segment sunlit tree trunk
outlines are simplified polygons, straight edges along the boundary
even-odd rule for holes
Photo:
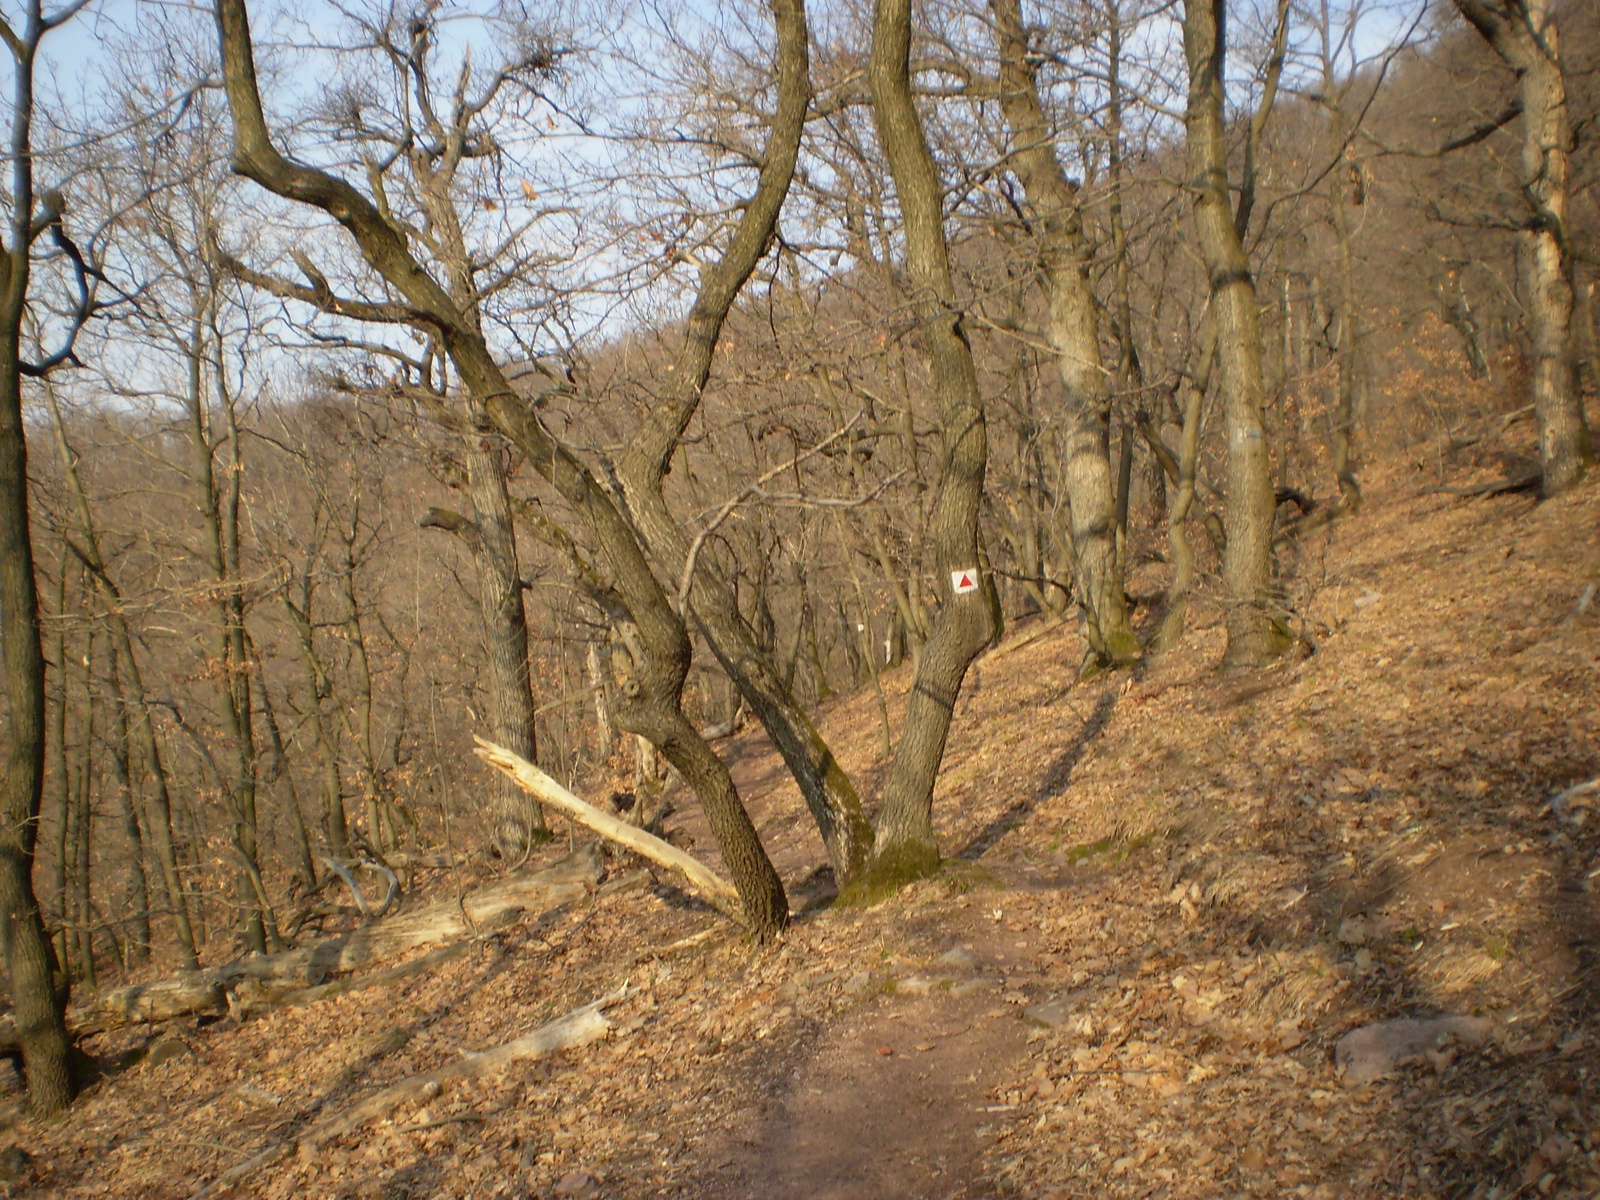
[[[1282,653],[1290,640],[1273,594],[1271,542],[1275,515],[1275,496],[1262,415],[1264,384],[1255,286],[1230,200],[1226,124],[1224,118],[1225,0],[1184,0],[1184,39],[1189,78],[1186,124],[1189,183],[1200,250],[1209,275],[1212,313],[1217,332],[1217,363],[1227,442],[1226,542],[1222,570],[1227,637],[1226,662],[1234,666],[1262,665]]]
[[[985,589],[954,593],[951,572],[978,572],[978,517],[987,463],[985,418],[970,347],[957,303],[943,224],[943,189],[912,97],[909,60],[911,40],[910,0],[878,0],[875,6],[869,76],[874,121],[896,187],[903,223],[908,281],[939,414],[945,454],[929,529],[942,604],[917,662],[905,716],[877,819],[872,883],[886,886],[935,869],[940,859],[932,817],[933,790],[960,687],[970,664],[995,631]]]
[[[1579,483],[1595,460],[1575,374],[1572,339],[1573,267],[1568,247],[1569,159],[1572,138],[1555,0],[1455,0],[1458,9],[1517,76],[1522,120],[1521,184],[1529,215],[1518,237],[1518,263],[1521,298],[1527,315],[1533,355],[1530,391],[1538,422],[1543,494],[1554,497]]]
[[[1001,103],[1013,146],[1011,164],[1021,182],[1038,227],[1043,272],[1050,305],[1047,334],[1063,386],[1066,404],[1067,446],[1066,481],[1077,566],[1076,597],[1082,610],[1092,665],[1118,668],[1139,660],[1140,647],[1133,631],[1117,564],[1118,505],[1109,452],[1111,377],[1101,358],[1096,300],[1089,277],[1090,253],[1084,237],[1076,187],[1068,179],[1057,157],[1055,139],[1040,102],[1019,0],[990,0],[999,39]],[[1125,362],[1134,363],[1130,333],[1122,329]]]

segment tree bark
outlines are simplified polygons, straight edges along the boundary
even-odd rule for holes
[[[1579,484],[1595,460],[1575,373],[1572,340],[1573,266],[1568,248],[1569,156],[1572,140],[1555,0],[1455,0],[1457,8],[1517,76],[1522,115],[1521,185],[1529,216],[1518,237],[1518,264],[1521,296],[1527,316],[1534,362],[1529,386],[1538,423],[1543,496],[1555,496]]]
[[[94,817],[93,796],[95,777],[93,766],[96,707],[92,684],[92,665],[95,646],[93,625],[86,622],[81,657],[77,664],[80,717],[77,730],[76,754],[69,754],[68,794],[71,804],[69,850],[71,856],[68,875],[72,903],[62,905],[71,920],[68,942],[72,949],[70,963],[77,980],[93,991],[97,986],[93,944],[94,916],[92,897],[91,852]],[[60,669],[66,674],[68,665],[62,662]]]
[[[1227,644],[1224,661],[1231,666],[1260,666],[1281,654],[1290,641],[1272,592],[1271,547],[1276,502],[1262,417],[1264,386],[1255,286],[1231,205],[1227,169],[1227,128],[1224,120],[1225,0],[1184,0],[1184,41],[1189,77],[1186,123],[1188,164],[1198,242],[1209,275],[1212,317],[1217,331],[1217,361],[1227,440],[1226,544],[1222,566]]]
[[[917,662],[905,718],[877,820],[869,892],[892,886],[936,869],[940,858],[932,818],[933,791],[959,689],[970,664],[993,635],[992,614],[983,588],[956,595],[950,573],[978,570],[978,517],[987,461],[985,418],[971,351],[956,298],[943,226],[943,189],[911,95],[909,58],[911,39],[910,0],[876,0],[869,74],[874,122],[892,174],[902,214],[910,291],[939,411],[944,457],[930,528],[942,605]]]
[[[1055,139],[1041,104],[1019,0],[990,0],[1000,49],[1000,104],[1010,130],[1011,165],[1021,182],[1036,224],[1050,309],[1047,333],[1065,395],[1067,456],[1066,481],[1076,562],[1076,590],[1093,667],[1124,667],[1141,657],[1116,565],[1118,508],[1109,451],[1111,378],[1102,361],[1095,298],[1090,279],[1090,252],[1084,237],[1076,185],[1068,179],[1056,155]],[[1133,361],[1130,332],[1122,329],[1125,361]]]

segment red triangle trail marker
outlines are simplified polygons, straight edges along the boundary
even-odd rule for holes
[[[953,593],[959,595],[976,591],[979,587],[980,574],[977,567],[951,571],[951,584]]]

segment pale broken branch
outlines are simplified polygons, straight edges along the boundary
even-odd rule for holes
[[[559,811],[595,833],[659,865],[686,881],[704,900],[743,926],[748,924],[735,887],[699,861],[673,845],[580,799],[537,767],[509,750],[477,737],[477,756],[512,779],[517,785],[544,804]]]

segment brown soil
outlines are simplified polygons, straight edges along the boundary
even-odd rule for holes
[[[249,1021],[174,1028],[183,1051],[163,1062],[116,1063],[158,1033],[139,1029],[91,1042],[107,1072],[63,1122],[41,1127],[11,1113],[8,1137],[33,1155],[14,1195],[181,1198],[264,1146],[398,1078],[506,1039],[629,980],[610,1040],[445,1095],[255,1177],[238,1192],[266,1197],[547,1197],[574,1170],[592,1174],[600,1196],[738,1198],[1376,1196],[1591,1197],[1600,1185],[1600,1030],[1596,1030],[1596,812],[1579,804],[1560,821],[1544,803],[1555,790],[1600,774],[1600,602],[1578,612],[1583,590],[1600,579],[1600,485],[1540,506],[1524,495],[1462,502],[1371,482],[1368,509],[1286,548],[1295,609],[1313,653],[1252,676],[1220,676],[1221,630],[1205,604],[1183,649],[1135,672],[1072,686],[1081,646],[1070,632],[1022,626],[980,664],[960,702],[936,802],[948,869],[867,912],[828,907],[821,847],[776,758],[753,733],[724,746],[801,914],[781,947],[747,948],[703,907],[667,886],[626,891],[487,937],[474,953],[428,976]],[[1346,1089],[1332,1070],[1331,1047],[1345,1030],[1394,1015],[1486,1013],[1494,1032],[1483,1048],[1451,1047],[1376,1084]],[[877,702],[871,690],[830,704],[821,723],[842,761],[870,794],[880,774]],[[673,819],[709,859],[711,842],[692,809]],[[885,679],[894,720],[908,682],[903,671]],[[1154,595],[1161,577],[1153,568],[1133,590]]]

